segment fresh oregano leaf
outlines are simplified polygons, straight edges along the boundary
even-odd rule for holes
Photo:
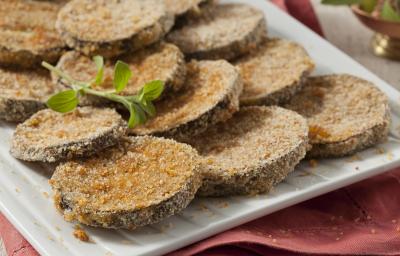
[[[141,108],[151,117],[155,116],[156,112],[156,109],[153,103],[150,101],[143,100],[141,103]]]
[[[114,73],[114,77],[113,84],[116,92],[118,93],[122,91],[126,86],[129,80],[132,76],[132,73],[129,67],[129,65],[123,62],[118,60],[115,65]]]
[[[130,115],[130,117],[128,121],[128,127],[131,128],[135,127],[136,125],[145,123],[147,119],[145,113],[139,106],[135,104],[131,104],[129,109]]]
[[[74,90],[67,90],[56,94],[50,97],[47,102],[47,106],[51,109],[57,112],[64,113],[70,112],[76,108],[79,102],[77,95],[77,92]]]
[[[141,94],[143,94],[142,98],[146,99],[147,101],[151,101],[156,99],[161,96],[162,93],[164,89],[164,82],[163,82],[159,80],[154,80],[144,85]]]
[[[96,85],[100,85],[103,81],[104,71],[104,60],[102,56],[97,56],[93,57],[93,59],[94,63],[95,62],[97,70],[97,73],[95,79],[95,83]]]

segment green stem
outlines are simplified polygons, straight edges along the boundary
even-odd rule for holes
[[[81,89],[76,87],[77,86],[81,87],[85,87],[89,86],[85,83],[84,83],[77,81],[66,74],[59,69],[48,63],[44,61],[42,63],[43,68],[44,67],[58,76],[66,80],[71,86],[74,90],[76,90]]]

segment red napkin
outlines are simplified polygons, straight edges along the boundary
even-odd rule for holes
[[[202,241],[170,254],[168,256],[186,256],[190,255],[205,256],[247,256],[272,255],[283,256],[296,255],[300,256],[313,254],[314,255],[400,255],[400,168],[393,171],[317,198],[286,209],[251,222]],[[34,256],[39,255],[32,247],[0,213],[0,234],[9,256]],[[309,0],[272,0],[280,7],[322,36],[322,31]]]

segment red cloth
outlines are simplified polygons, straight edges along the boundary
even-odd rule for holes
[[[169,254],[169,256],[186,256],[190,255],[205,256],[251,256],[266,255],[286,256],[293,255],[300,256],[313,254],[314,255],[400,255],[400,169],[393,171],[297,205],[248,223]],[[3,240],[9,256],[37,256],[37,252],[30,245],[0,213],[0,236]],[[322,31],[309,0],[272,0],[280,7],[322,36]]]
[[[400,168],[390,172],[358,183],[291,207],[261,218],[202,241],[170,254],[168,256],[177,256],[196,255],[200,256],[243,255],[255,256],[260,255],[276,255],[280,256],[295,255],[400,255]]]

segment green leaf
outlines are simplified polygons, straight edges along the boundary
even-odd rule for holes
[[[135,104],[131,104],[129,108],[130,116],[129,120],[128,121],[128,127],[131,128],[135,127],[136,125],[145,123],[147,119],[146,116],[144,112],[139,106]]]
[[[400,22],[400,13],[397,13],[390,3],[390,0],[386,0],[383,6],[381,14],[381,18],[388,21],[399,22]]]
[[[321,2],[322,4],[333,5],[346,5],[359,4],[363,1],[361,0],[322,0]]]
[[[152,101],[158,98],[162,93],[164,89],[164,82],[159,80],[154,80],[144,85],[144,86],[141,91],[141,95],[138,97],[142,98],[146,99],[148,101]],[[141,97],[140,96],[143,94],[143,96]]]
[[[141,106],[144,111],[151,117],[155,116],[156,112],[156,109],[154,105],[151,101],[144,101],[146,100],[142,101]]]
[[[371,13],[374,9],[377,4],[378,0],[362,0],[360,4],[360,8],[365,11],[369,13]]]
[[[74,90],[66,90],[54,95],[49,98],[47,102],[47,106],[51,109],[57,112],[64,113],[70,112],[76,108],[79,102],[77,95],[77,92]]]
[[[123,91],[126,86],[129,80],[132,76],[132,73],[129,67],[129,65],[123,62],[118,60],[115,66],[114,73],[114,79],[113,81],[114,87],[117,93]]]
[[[95,83],[96,85],[100,85],[103,81],[104,71],[104,60],[102,56],[97,56],[93,57],[93,59],[94,63],[95,62],[97,70],[97,73],[95,79]]]

